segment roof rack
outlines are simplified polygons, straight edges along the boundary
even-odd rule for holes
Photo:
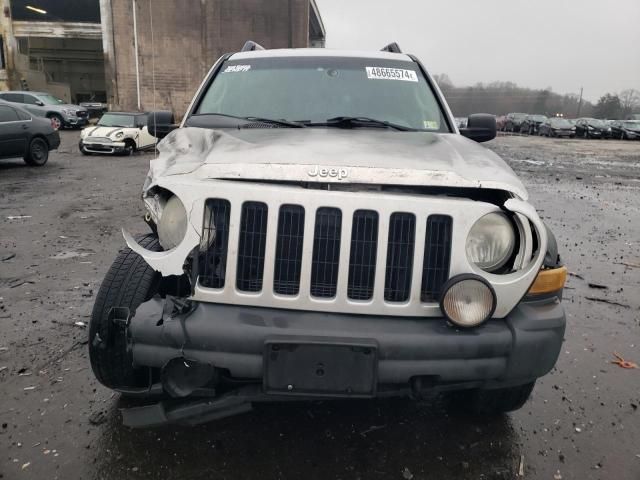
[[[395,53],[403,53],[400,47],[396,42],[392,42],[381,49],[381,51],[385,51]]]
[[[247,41],[246,41],[241,50],[241,52],[251,51],[260,50],[264,50],[264,47],[253,41],[249,40]]]

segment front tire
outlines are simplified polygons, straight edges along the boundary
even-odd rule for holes
[[[25,163],[30,166],[35,166],[39,167],[44,165],[47,163],[49,154],[49,146],[47,142],[42,138],[37,137],[32,139],[29,145],[29,148],[24,158]]]
[[[531,393],[535,385],[535,381],[530,383],[513,387],[502,388],[498,389],[480,389],[468,391],[454,392],[451,399],[453,407],[457,410],[478,415],[495,416],[519,409],[525,404]]]
[[[63,128],[64,126],[64,121],[62,117],[60,115],[56,114],[51,114],[49,117],[51,124],[54,129],[55,130],[59,130]]]
[[[123,153],[124,156],[132,156],[136,151],[136,143],[132,140],[130,139],[126,139],[124,143],[125,143],[125,150]]]
[[[127,247],[120,251],[107,273],[98,291],[93,309],[89,327],[89,356],[92,369],[99,382],[111,389],[136,389],[148,385],[148,369],[133,368],[132,354],[128,349],[126,333],[121,327],[110,322],[109,315],[113,307],[127,307],[131,316],[139,305],[153,296],[157,285],[158,275],[140,256]],[[149,250],[162,251],[157,236],[149,234],[135,238],[140,245]]]

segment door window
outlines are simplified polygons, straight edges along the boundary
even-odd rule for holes
[[[7,106],[4,106],[0,105],[0,123],[10,122],[14,121],[18,121],[18,116],[15,110]]]

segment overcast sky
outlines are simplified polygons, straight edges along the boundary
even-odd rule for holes
[[[522,86],[537,88],[551,87],[557,93],[578,93],[583,85],[585,98],[595,102],[602,94],[632,88],[640,90],[640,0],[392,0],[316,0],[324,22],[327,35],[327,48],[352,49],[378,49],[392,41],[398,42],[404,52],[416,54],[432,74],[447,73],[455,85],[463,86],[479,82],[512,81]]]

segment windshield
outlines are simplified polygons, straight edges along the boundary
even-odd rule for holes
[[[336,117],[365,117],[392,123],[413,129],[449,132],[437,100],[417,64],[409,61],[356,58],[308,57],[263,58],[225,62],[195,111],[195,115],[217,113],[239,117],[256,117],[310,123],[320,123]]]
[[[542,122],[546,120],[547,118],[546,116],[542,115],[533,115],[529,117],[534,121],[538,122]]]
[[[640,121],[624,121],[623,123],[624,127],[631,129],[640,129]]]
[[[100,119],[97,125],[101,126],[114,127],[124,127],[133,128],[135,125],[135,117],[132,115],[124,115],[108,114],[104,114]]]
[[[550,118],[550,123],[553,127],[560,128],[568,128],[572,127],[572,123],[569,121],[565,119],[559,118],[552,118],[551,120]]]
[[[46,105],[56,105],[63,104],[66,102],[65,101],[61,99],[49,94],[44,94],[46,95],[38,95],[38,99],[39,99]]]
[[[587,119],[587,123],[591,126],[595,127],[602,128],[606,127],[606,125],[602,120],[596,119]]]

